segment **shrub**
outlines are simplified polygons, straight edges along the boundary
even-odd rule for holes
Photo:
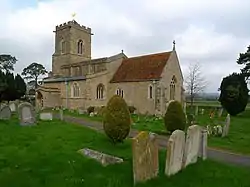
[[[186,120],[185,113],[184,113],[180,102],[176,101],[171,101],[169,105],[165,115],[164,118],[165,126],[168,131],[172,132],[178,129],[181,130],[185,130],[186,124]]]
[[[129,111],[132,115],[136,110],[137,109],[133,106],[128,106]]]
[[[224,78],[223,79],[221,83],[220,90],[221,91],[220,95],[219,100],[221,104],[226,110],[230,115],[235,116],[240,113],[244,111],[247,105],[248,99],[249,98],[248,94],[249,90],[248,89],[247,84],[243,75],[235,73],[232,74]]]
[[[128,107],[124,99],[118,95],[114,95],[108,102],[103,116],[103,124],[104,130],[107,136],[111,139],[114,144],[118,142],[123,142],[123,141],[128,135],[130,130],[131,122],[131,118]]]
[[[92,113],[93,111],[94,113],[95,107],[91,106],[90,105],[87,109],[88,114]]]

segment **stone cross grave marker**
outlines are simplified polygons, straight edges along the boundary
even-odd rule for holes
[[[197,125],[193,125],[189,127],[188,127],[186,140],[184,152],[183,165],[184,168],[190,164],[198,162],[197,161],[198,156],[200,147],[200,143],[201,131],[199,126]]]
[[[206,129],[202,129],[201,132],[200,144],[199,157],[200,157],[204,160],[206,160],[207,156],[207,133],[208,133]]]
[[[19,116],[20,125],[24,126],[29,125],[35,125],[36,121],[36,113],[34,108],[30,103],[26,102],[19,104],[18,108],[18,112]]]
[[[158,175],[159,166],[158,159],[158,146],[155,134],[143,131],[137,135],[137,136],[132,139],[132,143],[133,161],[133,172],[134,184],[138,183],[139,182],[143,182],[155,177]]]
[[[7,105],[1,105],[0,112],[0,119],[5,120],[9,120],[11,117],[11,110],[9,106]]]
[[[50,112],[41,112],[40,115],[40,119],[43,120],[53,120],[53,114]]]
[[[173,175],[180,171],[182,168],[183,155],[184,151],[185,143],[185,135],[184,131],[179,130],[175,130],[170,137],[167,144],[167,153],[165,170],[165,174],[168,176]]]
[[[222,137],[224,137],[228,135],[230,124],[230,114],[228,114],[226,118],[226,120],[225,124],[223,128]]]

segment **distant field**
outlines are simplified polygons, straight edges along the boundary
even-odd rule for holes
[[[220,106],[220,102],[218,101],[208,101],[202,100],[200,101],[194,101],[194,105],[203,106],[216,106],[214,107],[219,106]],[[250,108],[250,103],[248,103],[247,108]],[[191,102],[187,101],[187,105],[188,104]]]

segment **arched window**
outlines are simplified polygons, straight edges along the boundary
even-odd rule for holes
[[[96,98],[99,99],[103,99],[104,97],[104,85],[103,84],[99,84],[97,87],[96,94]]]
[[[78,84],[79,83],[74,83],[73,86],[73,90],[72,88],[73,92],[73,97],[79,97],[80,95],[80,88]]]
[[[64,39],[62,39],[61,44],[61,53],[65,53],[66,49],[66,41],[65,43]]]
[[[170,84],[170,100],[174,100],[175,98],[175,89],[176,79],[173,75],[173,77]]]
[[[123,98],[124,97],[124,93],[122,89],[120,88],[119,87],[116,91],[116,94],[122,97]]]
[[[79,40],[77,46],[78,54],[83,54],[84,49],[84,45],[82,40]]]
[[[153,98],[153,86],[151,84],[148,88],[148,98],[151,99]]]

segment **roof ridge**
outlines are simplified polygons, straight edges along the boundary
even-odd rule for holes
[[[164,54],[168,53],[172,53],[174,51],[165,51],[167,52],[162,52],[149,54],[141,55],[139,56],[129,57],[126,59],[131,59],[138,58],[151,56]]]

